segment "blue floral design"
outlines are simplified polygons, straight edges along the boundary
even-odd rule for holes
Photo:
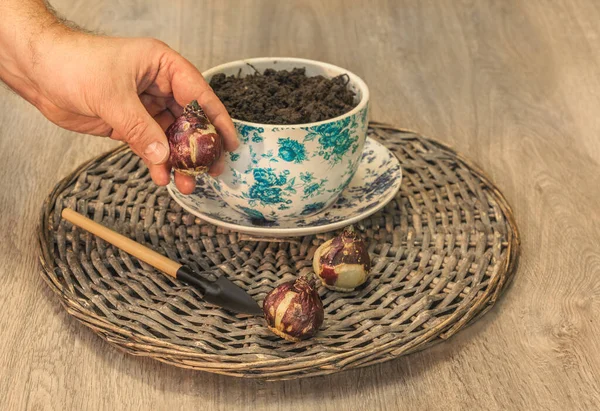
[[[368,164],[371,164],[376,158],[375,153],[374,155],[374,150],[365,150],[364,152],[363,150],[362,157],[363,161],[366,160]]]
[[[367,122],[368,116],[368,104],[362,111],[360,114],[361,123],[364,124],[368,124],[368,120]]]
[[[321,156],[332,165],[337,165],[348,151],[355,153],[358,148],[358,136],[354,134],[354,129],[358,126],[353,115],[337,122],[310,127],[305,129],[308,133],[305,138],[305,141],[312,141],[318,137],[319,149],[315,154]]]
[[[248,143],[251,139],[253,143],[258,143],[264,141],[261,133],[265,132],[263,127],[257,127],[236,123],[235,125],[238,132],[240,136],[241,143]]]
[[[348,197],[340,196],[337,201],[336,201],[332,207],[332,209],[347,208],[352,208],[355,206],[354,202],[349,201]]]
[[[265,220],[264,216],[260,211],[252,209],[248,207],[240,206],[239,209],[250,217],[253,218]]]
[[[258,168],[253,170],[253,175],[256,181],[261,184],[266,185],[284,185],[287,181],[287,177],[289,174],[289,170],[283,171],[278,177],[272,168]]]
[[[249,198],[257,200],[264,205],[281,203],[285,201],[282,196],[282,192],[281,188],[275,187],[268,187],[260,185],[253,185],[250,189],[248,194]]]
[[[233,162],[237,161],[240,157],[240,155],[239,153],[231,152],[230,154],[230,158],[232,162]]]
[[[363,194],[363,200],[370,201],[382,194],[391,186],[394,184],[394,176],[398,173],[399,166],[389,168],[379,175],[374,182],[364,189]]]
[[[257,166],[259,161],[257,153],[254,151],[252,145],[249,145],[248,150],[249,148],[250,161],[246,170],[245,173],[249,173]]]
[[[277,162],[279,161],[275,156],[273,152],[273,150],[269,150],[268,152],[261,155],[262,158],[266,158],[269,159],[269,163],[272,162]]]
[[[242,173],[232,167],[230,167],[231,175],[231,186],[235,187],[239,187],[241,185],[247,185],[247,184]],[[240,197],[241,199],[241,194]]]
[[[313,173],[309,172],[300,172],[300,179],[303,183],[303,195],[302,199],[311,198],[322,194],[325,190],[325,185],[329,179],[320,179],[320,181],[317,181]]]
[[[248,198],[250,198],[250,204],[258,202],[262,205],[271,205],[283,203],[286,204],[291,204],[291,200],[285,198],[286,193],[295,193],[293,186],[295,179],[288,180],[289,170],[285,170],[277,175],[272,168],[257,168],[253,170],[253,174],[255,181],[248,191]]]
[[[301,213],[301,215],[305,215],[312,214],[323,208],[326,204],[323,202],[317,202],[319,203],[314,203],[306,205]]]
[[[209,187],[202,185],[199,184],[195,186],[194,195],[204,198],[212,200],[216,200],[220,197],[215,193],[215,190],[209,188]],[[219,184],[215,181],[215,185]]]
[[[306,160],[306,150],[303,144],[288,137],[289,138],[279,138],[278,141],[279,148],[278,153],[279,157],[285,161],[299,164]]]
[[[314,178],[314,174],[310,172],[301,172],[300,174],[300,178],[303,182],[308,183],[310,183]]]
[[[325,189],[324,185],[327,181],[327,179],[323,179],[319,182],[314,182],[304,186],[303,191],[303,199],[311,198],[319,195],[324,194],[323,193]]]
[[[317,192],[318,192],[321,185],[317,183],[312,183],[311,185],[305,186],[303,191],[305,196],[308,197],[308,196],[312,196]]]

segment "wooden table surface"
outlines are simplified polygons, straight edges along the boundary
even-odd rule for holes
[[[513,206],[522,237],[522,257],[514,283],[493,311],[449,341],[423,352],[380,365],[327,377],[277,383],[244,380],[184,370],[117,351],[67,315],[39,275],[36,229],[40,205],[55,183],[78,164],[116,145],[111,141],[60,130],[14,94],[0,87],[0,253],[2,285],[0,289],[0,410],[42,409],[61,410],[181,409],[186,410],[462,410],[539,410],[596,409],[600,408],[600,77],[600,3],[596,1],[453,1],[237,0],[118,1],[54,0],[53,5],[67,17],[90,29],[126,36],[154,36],[173,46],[202,70],[238,58],[265,56],[297,56],[327,61],[358,73],[370,86],[372,102],[371,118],[409,128],[450,145],[485,169]]]

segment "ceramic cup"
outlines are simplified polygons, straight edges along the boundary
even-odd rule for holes
[[[233,119],[241,144],[235,152],[226,154],[225,171],[216,179],[211,179],[211,186],[229,206],[253,218],[275,221],[287,220],[315,214],[332,205],[351,180],[357,169],[367,134],[369,91],[363,80],[347,70],[323,62],[294,58],[257,58],[226,63],[202,73],[209,83],[213,75],[220,73],[242,76],[271,68],[275,70],[305,68],[307,76],[322,75],[328,79],[345,73],[349,78],[348,87],[355,92],[357,106],[347,113],[329,120],[296,125],[277,125],[254,123]]]

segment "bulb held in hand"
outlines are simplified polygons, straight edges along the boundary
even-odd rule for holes
[[[165,132],[169,142],[170,150],[169,161],[174,170],[184,175],[195,176],[206,172],[214,162],[218,160],[223,150],[223,141],[217,131],[195,99],[184,108],[184,113],[171,124]]]

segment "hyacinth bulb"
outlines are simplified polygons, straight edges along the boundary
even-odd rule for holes
[[[174,170],[185,175],[195,176],[206,172],[209,168],[221,155],[223,147],[222,138],[217,132],[196,100],[194,100],[184,108],[183,114],[170,125],[166,131],[166,135],[168,139],[170,148],[170,154],[169,161]]]
[[[266,297],[263,304],[263,310],[268,327],[275,334],[289,341],[296,342],[312,337],[317,333],[324,320],[324,311],[322,303],[315,286],[316,282],[314,277],[303,276],[294,281],[287,282],[273,289]]]
[[[348,292],[363,284],[368,278],[371,267],[371,263],[366,244],[359,236],[351,226],[344,230],[342,234],[322,244],[316,251],[313,260],[313,268],[325,287],[338,291]]]

